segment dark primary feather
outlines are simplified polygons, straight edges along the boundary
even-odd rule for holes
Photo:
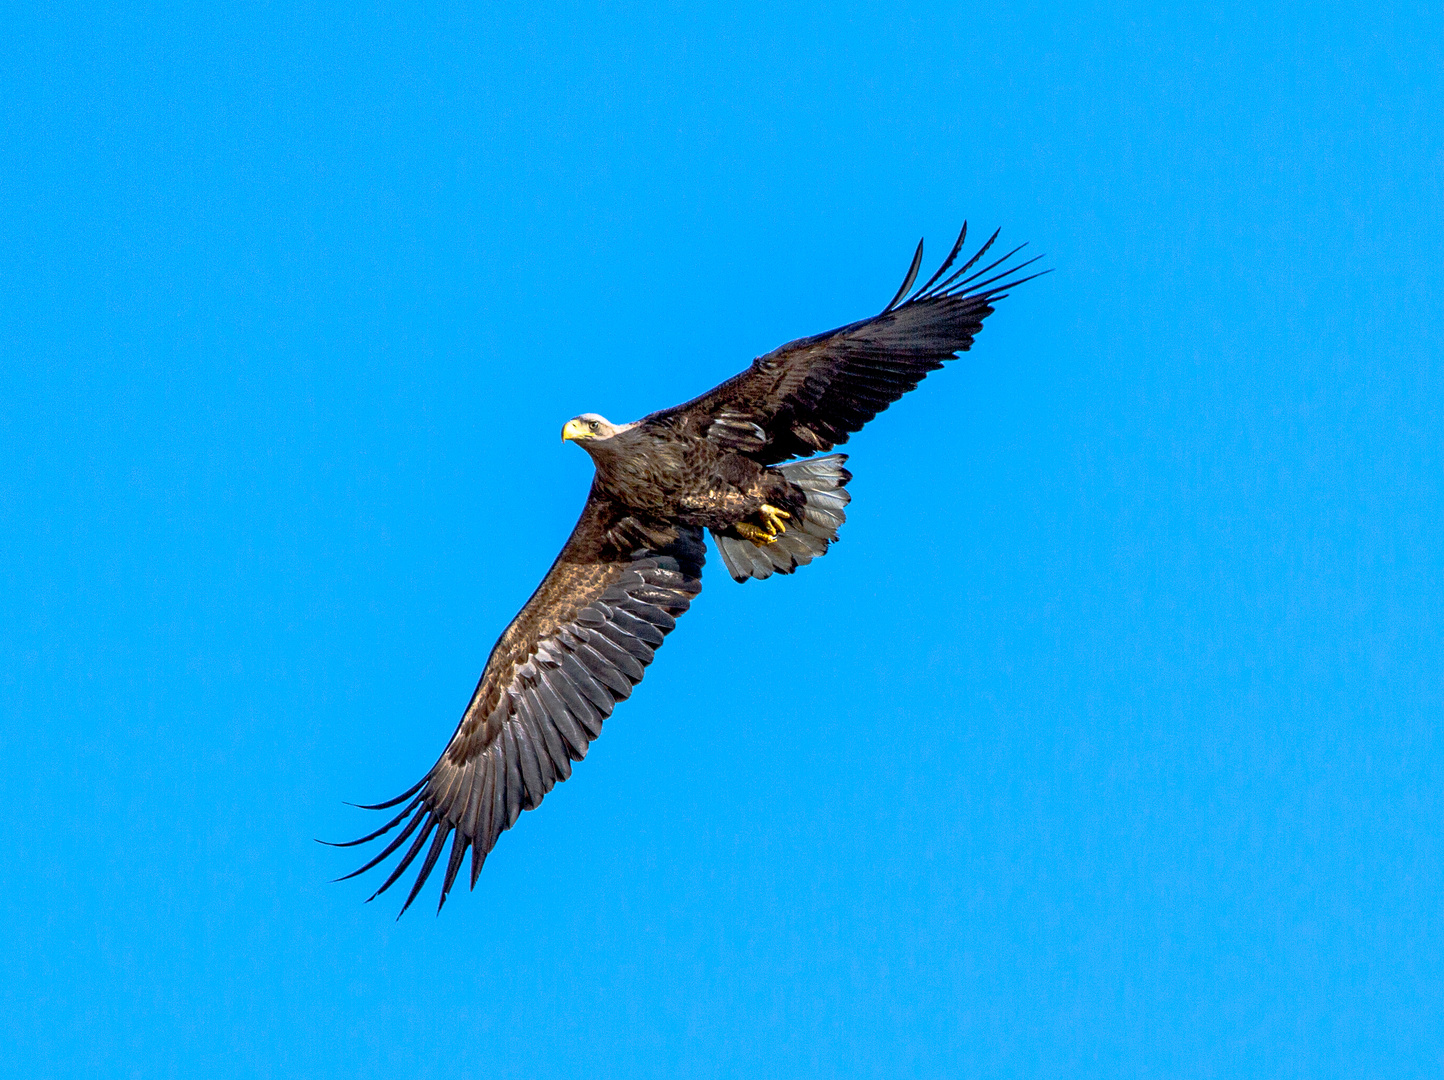
[[[924,247],[924,241],[920,239],[908,271],[896,294],[884,309],[884,312],[891,310],[911,289],[921,265]]]
[[[841,443],[949,359],[970,348],[992,306],[1012,288],[1039,274],[1020,275],[1037,258],[1009,264],[1021,247],[974,271],[999,236],[996,231],[962,267],[942,279],[962,249],[967,225],[938,271],[921,287],[910,293],[921,265],[921,243],[896,296],[879,315],[785,345],[755,360],[749,369],[694,400],[648,416],[646,423],[686,426],[768,465],[825,451]],[[750,422],[765,434],[752,445],[739,445],[735,434]]]
[[[401,796],[370,808],[385,809],[407,803],[397,815],[366,837],[337,846],[352,846],[374,840],[404,823],[401,833],[348,879],[379,865],[411,839],[412,843],[372,898],[388,890],[427,848],[402,911],[409,907],[438,863],[448,837],[452,838],[437,909],[444,903],[469,849],[472,853],[471,886],[501,832],[513,826],[521,810],[534,808],[554,785],[570,777],[571,763],[582,759],[616,702],[628,697],[658,648],[699,591],[705,550],[700,530],[678,527],[665,543],[628,553],[612,550],[607,537],[611,507],[593,496],[552,569],[495,646],[471,700],[447,748],[423,780]]]

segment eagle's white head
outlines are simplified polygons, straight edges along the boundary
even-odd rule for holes
[[[595,413],[585,413],[571,419],[564,425],[561,435],[562,440],[584,441],[605,440],[636,425],[615,425],[599,414]]]

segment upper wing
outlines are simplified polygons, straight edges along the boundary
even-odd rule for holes
[[[769,464],[832,449],[949,359],[969,349],[986,316],[1010,288],[1039,275],[1016,276],[1037,258],[1004,267],[1021,246],[980,269],[973,270],[998,237],[996,231],[976,254],[950,276],[942,278],[960,253],[967,231],[966,223],[950,254],[932,278],[909,296],[921,263],[921,241],[899,292],[879,315],[822,334],[793,341],[755,360],[749,369],[694,400],[649,416],[646,421],[684,425],[726,447]]]
[[[616,702],[628,697],[666,635],[699,591],[705,549],[700,530],[684,528],[650,536],[650,545],[627,552],[610,503],[591,496],[566,546],[534,594],[496,643],[461,722],[439,760],[419,783],[395,799],[364,809],[384,809],[407,804],[389,823],[364,838],[337,846],[352,846],[373,840],[405,821],[404,830],[378,855],[347,878],[371,869],[398,849],[415,832],[414,842],[373,897],[390,888],[434,835],[402,912],[411,904],[437,862],[448,835],[455,833],[439,899],[443,905],[469,846],[472,851],[471,886],[501,832],[513,826],[521,810],[534,808],[555,784],[569,778],[572,760],[581,760]]]

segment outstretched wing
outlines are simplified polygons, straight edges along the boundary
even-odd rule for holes
[[[700,530],[680,527],[664,534],[653,533],[651,545],[627,552],[619,549],[611,504],[592,495],[562,552],[532,597],[498,640],[459,725],[439,760],[419,783],[395,799],[365,809],[383,810],[406,804],[385,826],[343,847],[365,843],[405,825],[384,850],[348,878],[364,872],[385,860],[415,834],[411,845],[372,898],[392,886],[431,841],[402,911],[409,907],[437,863],[449,835],[453,840],[440,894],[439,911],[470,847],[472,887],[501,832],[513,826],[521,810],[535,808],[553,785],[570,777],[571,762],[581,760],[616,703],[628,697],[658,648],[698,592],[705,549]]]
[[[842,442],[949,359],[969,349],[993,303],[1007,295],[1009,289],[1040,274],[1017,276],[1037,258],[1006,266],[1022,246],[974,271],[997,238],[997,231],[963,267],[944,277],[962,250],[968,228],[965,224],[950,254],[932,278],[910,294],[921,264],[923,246],[920,242],[901,288],[888,306],[876,316],[819,335],[794,341],[756,359],[749,369],[694,400],[648,416],[645,422],[681,426],[767,465],[824,451]]]

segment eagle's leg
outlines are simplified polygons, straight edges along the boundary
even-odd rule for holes
[[[736,523],[735,528],[741,537],[755,544],[765,545],[773,543],[787,530],[784,521],[791,518],[790,513],[768,504],[764,504],[758,512],[765,526],[760,528],[744,522]]]

